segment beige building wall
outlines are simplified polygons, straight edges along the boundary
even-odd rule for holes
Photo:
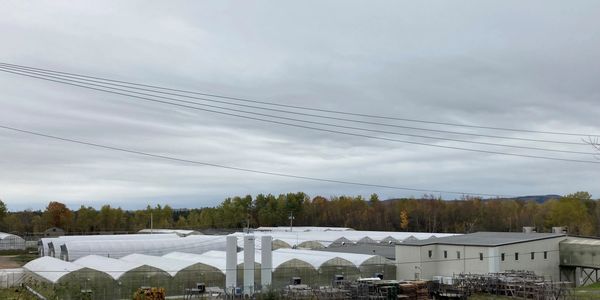
[[[559,281],[559,266],[560,262],[559,255],[559,242],[566,239],[566,237],[558,237],[549,239],[503,246],[499,247],[500,257],[503,252],[505,257],[504,261],[500,261],[500,267],[502,271],[509,270],[527,270],[534,271],[536,274],[545,276],[547,279],[551,279],[555,281]],[[519,253],[519,259],[515,261],[515,253]],[[531,258],[531,252],[534,252],[534,259]],[[544,252],[546,252],[546,257],[544,260]]]
[[[400,247],[396,246],[395,250],[396,264],[396,280],[411,280],[420,278],[424,278],[422,272],[422,263],[421,252],[424,247],[416,246],[404,246]]]
[[[549,279],[558,280],[559,276],[559,242],[565,239],[565,237],[559,237],[548,239],[507,245],[495,247],[440,245],[412,246],[396,245],[397,279],[403,280],[415,279],[416,273],[421,279],[430,280],[435,276],[451,277],[455,274],[466,273],[476,273],[481,274],[511,270],[525,270],[532,271]],[[519,253],[519,259],[515,261],[515,253]],[[534,258],[531,260],[531,252],[534,252]],[[501,259],[504,252],[504,260]],[[546,258],[543,257],[546,251]]]

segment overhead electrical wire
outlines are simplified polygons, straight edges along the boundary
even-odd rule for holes
[[[261,104],[283,107],[305,110],[338,114],[364,117],[382,119],[431,124],[443,125],[461,127],[508,131],[545,134],[587,137],[593,136],[600,137],[600,134],[590,134],[548,131],[512,128],[487,126],[463,124],[415,119],[376,115],[324,109],[284,104],[264,101],[254,100],[246,98],[226,96],[216,94],[170,88],[152,85],[109,79],[66,72],[55,71],[53,72],[69,75],[79,76],[89,78],[122,83],[135,85],[159,89],[199,95],[232,100]],[[48,71],[52,70],[5,63],[0,63],[0,65],[20,67]]]
[[[281,109],[277,109],[251,105],[242,104],[202,97],[190,96],[188,95],[162,91],[159,89],[168,90],[173,90],[168,88],[150,86],[155,89],[143,88],[149,85],[142,84],[95,77],[71,73],[67,73],[54,70],[41,69],[17,65],[13,65],[0,63],[0,67],[27,73],[34,74],[54,75],[62,79],[69,78],[73,78],[89,82],[93,82],[132,89],[140,90],[174,96],[200,100],[255,109],[279,112],[298,115],[350,122],[380,126],[432,132],[471,136],[524,141],[561,144],[578,145],[589,146],[585,143],[581,142],[573,142],[516,137],[464,132],[409,126],[368,121],[344,118],[292,111]],[[98,80],[88,78],[97,78]]]
[[[0,124],[0,128],[5,130],[66,142],[94,147],[109,150],[149,157],[189,164],[207,166],[238,171],[274,176],[314,181],[360,186],[419,192],[432,193],[440,193],[460,195],[471,195],[493,197],[512,197],[514,196],[496,194],[478,193],[451,191],[431,189],[424,189],[387,185],[356,182],[305,176],[258,170],[238,167],[212,163],[157,154],[107,145],[53,135],[18,128]]]
[[[208,109],[161,100],[123,93],[124,92],[153,97],[157,98],[203,106],[232,111],[294,121],[342,128],[394,134],[415,137],[479,144],[516,148],[545,151],[568,153],[591,155],[596,155],[596,153],[565,150],[550,149],[533,147],[499,144],[434,137],[388,132],[347,126],[318,122],[264,114],[222,107],[166,97],[116,88],[97,84],[85,83],[75,80],[70,80],[62,78],[58,80],[47,78],[52,76],[42,75],[38,76],[21,71],[11,71],[0,67],[0,71],[44,80],[98,91],[130,97],[139,99],[203,111],[231,116],[265,122],[320,131],[352,136],[381,140],[449,149],[512,156],[542,159],[561,161],[587,163],[600,163],[596,161],[542,156],[495,151],[467,148],[443,145],[431,144],[420,142],[395,139],[341,131],[289,123],[279,121],[263,119],[249,116]],[[98,86],[109,89],[96,88],[92,86]]]

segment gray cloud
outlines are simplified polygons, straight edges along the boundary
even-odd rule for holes
[[[600,8],[593,0],[567,4],[557,1],[494,1],[412,2],[380,1],[368,3],[347,1],[317,2],[195,2],[50,1],[1,3],[0,34],[4,37],[0,55],[5,62],[49,68],[193,90],[204,91],[294,105],[448,122],[541,130],[599,133],[600,57]],[[419,188],[515,195],[555,193],[564,194],[584,189],[598,196],[598,165],[557,162],[450,150],[330,134],[166,106],[1,73],[0,119],[2,124],[121,147],[218,164],[308,176]],[[235,194],[300,191],[324,195],[379,193],[383,197],[418,196],[422,193],[349,186],[273,177],[157,160],[0,131],[0,197],[12,209],[41,208],[50,200],[60,200],[72,206],[109,204],[132,209],[155,203],[170,203],[176,207],[209,206]],[[593,160],[590,156],[552,154],[411,138],[395,138],[443,145]],[[452,130],[529,137],[533,135],[444,127]],[[542,145],[537,146],[588,151],[590,147]],[[576,137],[538,136],[536,137],[578,141]],[[525,144],[482,138],[477,141]],[[431,128],[440,126],[400,123]]]

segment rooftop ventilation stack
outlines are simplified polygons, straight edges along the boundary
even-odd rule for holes
[[[226,241],[226,291],[229,293],[234,294],[235,289],[237,286],[237,236],[227,236]]]
[[[268,287],[272,285],[272,236],[262,236],[261,239],[261,285],[263,290]]]
[[[254,279],[255,263],[255,237],[252,235],[245,235],[244,238],[244,270],[243,274],[244,288],[244,295],[253,295],[254,291],[255,277]]]

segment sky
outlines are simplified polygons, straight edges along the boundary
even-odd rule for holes
[[[456,124],[594,135],[600,134],[600,6],[597,1],[470,1],[7,1],[0,2],[1,62],[261,101],[319,109]],[[432,194],[448,199],[460,198],[462,192],[512,196],[571,193],[584,190],[599,197],[600,156],[578,136],[516,132],[321,113],[360,121],[477,134],[571,142],[576,144],[545,143],[434,132],[297,115],[317,112],[277,107],[297,113],[260,111],[279,116],[394,132],[390,134],[332,128],[336,130],[405,141],[401,142],[318,131],[151,102],[0,72],[0,125],[170,157],[255,170],[326,179],[440,191]],[[381,199],[421,196],[426,192],[363,186],[272,176],[166,160],[101,149],[0,129],[0,198],[10,210],[43,209],[49,201],[60,201],[71,207],[109,205],[132,209],[166,203],[176,208],[215,206],[228,196],[305,191],[309,196],[362,195],[378,194]],[[562,153],[449,141],[440,138],[582,152],[590,154]],[[562,161],[442,148],[438,146],[588,161],[584,162]],[[399,134],[427,135],[435,139],[404,136]]]

